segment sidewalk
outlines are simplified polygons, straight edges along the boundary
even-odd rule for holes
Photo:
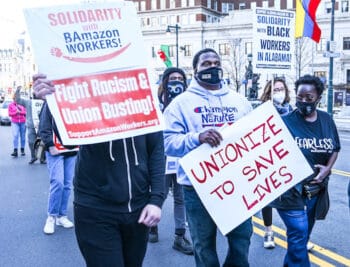
[[[338,131],[343,131],[350,132],[350,116],[342,116],[340,117],[336,115],[335,114],[333,118],[336,124]]]

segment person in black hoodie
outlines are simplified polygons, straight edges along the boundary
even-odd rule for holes
[[[39,133],[40,136],[45,145],[46,151],[47,166],[49,174],[50,182],[48,205],[48,216],[43,230],[45,234],[53,234],[55,230],[55,224],[67,228],[71,228],[75,225],[67,218],[67,208],[71,191],[77,151],[77,147],[70,147],[67,149],[60,144],[60,139],[55,122],[46,102],[45,102],[40,112]]]
[[[80,146],[76,163],[74,182],[74,219],[76,236],[80,250],[85,260],[87,266],[116,266],[121,267],[126,266],[141,267],[146,252],[149,228],[156,225],[160,221],[161,213],[161,208],[165,198],[164,181],[165,165],[163,133],[158,132],[100,143]],[[33,86],[36,97],[42,98],[55,91],[53,84],[42,74],[33,75]]]

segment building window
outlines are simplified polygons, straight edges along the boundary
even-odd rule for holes
[[[182,16],[181,14],[181,24],[184,25],[188,25],[189,23],[188,15],[187,14],[183,14]]]
[[[222,12],[225,13],[229,13],[230,10],[231,12],[234,8],[234,4],[232,3],[222,3]]]
[[[171,57],[175,57],[176,55],[176,45],[169,45],[169,56]]]
[[[144,27],[148,26],[148,22],[147,24],[148,20],[147,18],[141,18],[141,26]]]
[[[211,0],[207,0],[207,6],[210,10],[211,8]]]
[[[157,8],[157,0],[152,0],[151,3],[151,10],[156,10]]]
[[[141,1],[140,4],[140,9],[141,11],[145,11],[146,9],[146,1]]]
[[[240,11],[241,10],[246,9],[246,4],[244,3],[240,3],[239,6]]]
[[[176,3],[175,0],[170,0],[170,8],[173,9],[176,7]]]
[[[158,26],[158,18],[156,17],[152,17],[151,20],[151,26],[153,27]]]
[[[350,37],[344,37],[343,40],[343,50],[350,50]]]
[[[326,8],[325,12],[328,14],[330,14],[332,11],[332,3],[330,2],[326,2],[325,5],[325,10]]]
[[[213,9],[216,11],[218,11],[218,4],[217,0],[214,0],[214,4]]]
[[[189,20],[190,24],[192,24],[196,23],[196,15],[194,14],[190,14],[189,16]]]
[[[349,1],[347,0],[343,1],[341,3],[341,12],[345,13],[349,12]]]
[[[162,10],[166,9],[166,1],[160,1],[160,9]]]
[[[219,54],[222,55],[230,55],[230,45],[227,43],[222,43],[224,44],[219,44]]]
[[[170,23],[171,25],[175,25],[177,23],[177,19],[176,15],[172,15],[171,17],[170,15]]]
[[[346,78],[347,84],[350,84],[350,69],[347,70]]]
[[[167,17],[165,16],[161,16],[160,19],[160,25],[163,26],[167,25],[168,24],[167,21]]]
[[[246,42],[245,45],[245,54],[247,55],[252,53],[252,42]]]
[[[188,57],[192,57],[193,53],[192,45],[185,45],[179,48],[183,51],[184,55],[184,56]]]
[[[195,6],[195,0],[189,0],[189,6],[191,7]]]
[[[181,0],[181,6],[183,7],[187,7],[187,0]],[[163,2],[165,2],[164,0]],[[162,1],[161,0],[161,2],[162,2]]]
[[[321,53],[325,51],[326,51],[327,43],[327,42],[326,38],[321,38],[319,43],[317,43],[316,47],[316,51],[317,53]]]

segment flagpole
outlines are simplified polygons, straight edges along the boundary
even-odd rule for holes
[[[327,112],[331,115],[329,116],[333,117],[333,56],[330,57],[329,69],[329,73],[328,90],[328,97]],[[335,0],[332,0],[331,19],[331,23],[330,40],[331,44],[334,40],[334,12]]]

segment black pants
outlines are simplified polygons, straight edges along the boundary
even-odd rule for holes
[[[75,204],[74,207],[74,219],[76,236],[80,250],[85,260],[87,267],[141,267],[146,252],[148,237],[148,227],[137,222],[141,211],[129,214],[117,214],[80,206]]]

